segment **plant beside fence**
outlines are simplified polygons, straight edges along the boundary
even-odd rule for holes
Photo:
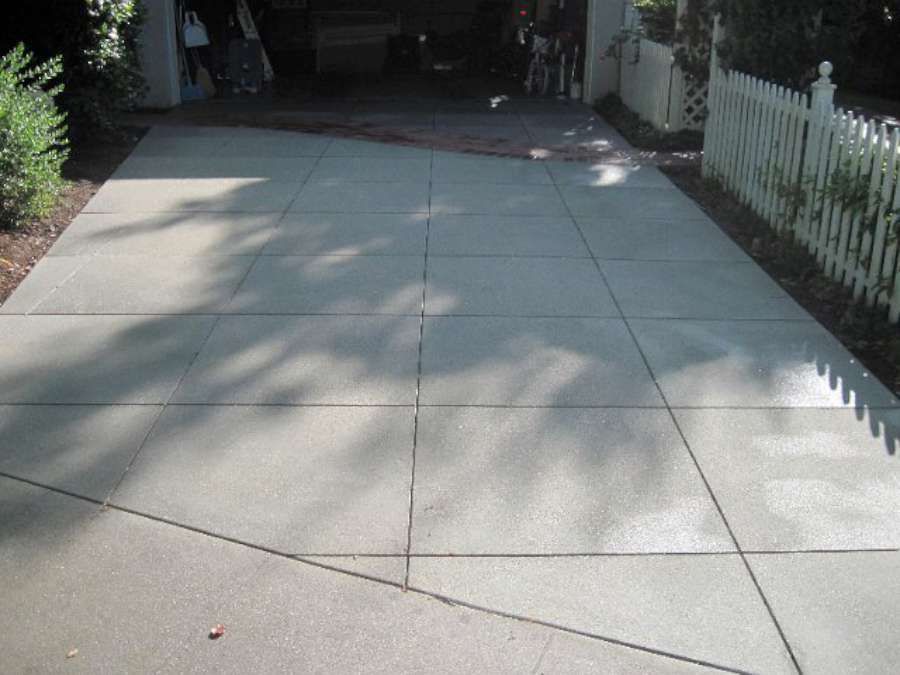
[[[830,82],[831,64],[820,65],[820,79],[812,85],[811,96],[796,92],[736,71],[725,72],[714,66],[711,78],[703,164],[704,177],[714,179],[778,231],[785,233],[807,248],[827,275],[846,286],[858,301],[885,309],[892,323],[900,322],[900,270],[898,266],[898,236],[900,228],[900,131],[833,106],[835,86]]]

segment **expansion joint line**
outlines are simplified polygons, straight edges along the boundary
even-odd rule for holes
[[[721,519],[744,566],[784,645],[797,672],[802,675],[802,669],[785,633],[760,585],[744,552],[699,462],[684,433],[639,341],[615,294],[602,268],[581,227],[565,200],[559,185],[554,178],[554,187],[581,239],[583,244],[590,253],[591,258],[621,318],[666,409],[670,418],[700,477]]]
[[[159,422],[204,348],[207,344],[216,328],[221,321],[224,314],[218,313],[215,318],[205,336],[195,351],[168,397],[161,405],[157,414],[136,450],[119,478],[103,501],[102,508],[107,510],[112,504],[112,499],[139,457],[151,437]],[[256,254],[229,298],[229,302],[234,299],[243,285],[262,256],[264,250],[299,196],[308,183],[310,178],[333,142],[333,138],[327,143],[293,196],[280,213],[279,221],[266,240],[259,248]]]
[[[409,588],[410,567],[415,497],[415,484],[419,417],[422,374],[422,364],[428,269],[430,229],[431,223],[431,201],[433,178],[434,150],[431,149],[428,188],[428,216],[426,220],[424,242],[423,280],[421,302],[421,311],[419,317],[419,329],[417,355],[417,373],[414,408],[412,448],[408,510],[407,535],[404,578],[402,588],[406,592]]]

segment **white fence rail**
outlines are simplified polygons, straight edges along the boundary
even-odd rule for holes
[[[656,128],[662,130],[668,128],[669,120],[669,106],[673,64],[672,48],[644,39],[627,41],[622,47],[620,97],[625,105]]]
[[[822,78],[813,86],[812,98],[735,71],[727,73],[716,68],[711,79],[703,164],[704,175],[715,179],[775,229],[789,234],[812,253],[825,273],[848,288],[858,301],[885,309],[892,323],[900,321],[900,278],[897,233],[900,210],[900,131],[833,107],[834,86],[830,82],[831,64],[821,65]]]
[[[663,131],[678,131],[684,129],[703,129],[706,113],[707,90],[705,85],[695,86],[688,82],[681,70],[676,64],[672,47],[645,39],[627,40],[622,46],[620,65],[620,96],[624,104],[657,129]]]

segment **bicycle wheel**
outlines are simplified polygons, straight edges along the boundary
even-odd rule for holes
[[[541,65],[540,70],[541,74],[540,81],[540,87],[537,91],[543,96],[548,94],[551,78],[550,66],[545,63]]]
[[[537,59],[532,59],[529,64],[526,78],[524,82],[524,87],[526,95],[531,95],[535,90],[538,68]]]

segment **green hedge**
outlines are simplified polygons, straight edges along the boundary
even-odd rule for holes
[[[61,63],[59,57],[35,66],[32,57],[21,44],[0,59],[0,226],[12,227],[45,214],[52,208],[63,185],[60,169],[68,154],[64,113],[58,111],[53,99],[62,91],[62,86],[52,84],[61,75]]]
[[[138,40],[144,13],[140,0],[21,0],[5,4],[3,9],[4,19],[0,24],[0,54],[22,42],[40,61],[60,56],[63,69],[62,78],[65,88],[58,100],[59,107],[67,112],[72,130],[77,133],[90,133],[113,130],[118,113],[136,106],[144,90],[144,82],[138,60]]]

